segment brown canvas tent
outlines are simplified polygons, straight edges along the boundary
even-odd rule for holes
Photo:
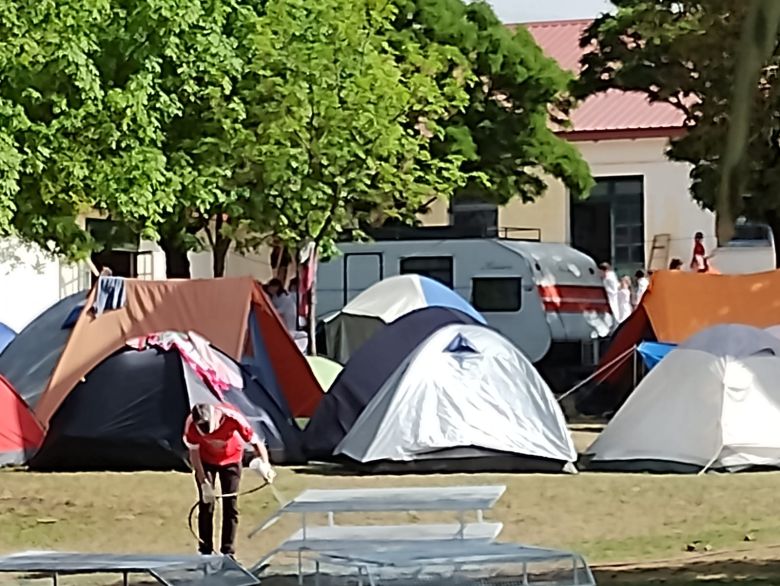
[[[93,288],[48,384],[35,409],[36,417],[46,425],[68,395],[83,378],[103,361],[125,345],[128,339],[166,331],[196,332],[236,361],[240,361],[248,348],[254,354],[263,353],[270,365],[293,416],[311,416],[323,394],[305,358],[300,352],[268,300],[259,283],[248,278],[152,281],[124,280],[126,301],[122,307],[95,315],[92,308],[97,296],[97,288]],[[255,336],[251,333],[252,323],[256,329]]]

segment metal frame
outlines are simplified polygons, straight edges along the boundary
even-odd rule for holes
[[[380,551],[358,547],[351,552],[319,552],[313,555],[316,569],[315,578],[315,586],[320,584],[321,564],[326,563],[339,567],[354,567],[357,571],[358,585],[363,586],[363,578],[367,578],[369,586],[377,586],[377,571],[381,569],[420,568],[414,573],[417,577],[425,568],[441,566],[451,567],[454,572],[466,565],[488,566],[494,564],[516,564],[521,563],[523,568],[522,583],[529,584],[528,564],[532,562],[559,561],[570,560],[572,564],[572,586],[595,586],[595,579],[590,568],[582,556],[572,552],[492,542],[479,545],[469,543],[468,550],[460,551],[450,543],[443,542],[427,548],[420,545],[413,548],[406,546]],[[580,569],[585,573],[586,578],[584,582],[579,580]]]
[[[384,280],[384,256],[382,252],[352,252],[344,254],[342,271],[343,271],[342,279],[343,283],[343,304],[346,305],[349,301],[349,285],[348,281],[349,277],[349,259],[354,256],[363,257],[374,256],[378,257],[379,275],[379,281]]]
[[[228,561],[221,556],[150,556],[115,554],[90,554],[67,552],[29,552],[0,557],[0,573],[28,574],[32,573],[49,575],[54,586],[58,585],[60,576],[100,574],[118,574],[122,576],[122,585],[129,586],[129,574],[148,575],[164,586],[177,586],[163,576],[163,571],[176,569],[202,571],[204,581],[213,575],[209,570],[212,563],[219,562],[221,569],[227,563],[230,569],[241,573],[247,578],[245,586],[256,585],[260,583],[258,579],[234,560]]]
[[[305,543],[308,528],[307,513],[327,513],[328,526],[335,526],[335,513],[370,512],[406,512],[410,510],[441,512],[453,511],[458,514],[459,530],[452,542],[465,538],[466,520],[466,512],[475,511],[479,523],[483,523],[483,510],[492,508],[506,490],[506,485],[485,485],[479,486],[396,488],[398,489],[375,489],[307,490],[284,506],[249,533],[250,538],[271,526],[284,514],[300,514],[302,536]],[[266,566],[268,561],[283,549],[283,545],[273,550],[259,560],[250,568],[251,572],[256,573]],[[303,581],[303,553],[308,550],[300,546],[297,550],[298,580],[301,585]],[[481,489],[489,489],[489,494],[482,497],[474,496]],[[398,498],[404,494],[408,495],[415,494],[418,500]],[[454,491],[463,490],[463,496],[451,494],[447,496],[446,491]]]

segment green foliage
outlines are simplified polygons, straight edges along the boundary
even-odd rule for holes
[[[561,178],[573,191],[586,192],[591,180],[586,166],[573,147],[555,136],[548,123],[551,112],[565,111],[565,91],[570,77],[543,55],[526,30],[508,31],[483,2],[467,5],[458,0],[107,0],[19,2],[0,0],[0,148],[0,236],[12,233],[62,255],[78,258],[98,246],[76,223],[77,216],[93,209],[181,252],[204,245],[201,235],[223,257],[232,240],[241,248],[253,248],[272,234],[294,249],[313,239],[327,249],[343,231],[360,235],[358,226],[393,219],[410,222],[436,196],[464,193],[504,202],[517,195],[527,201],[543,193],[542,172]]]
[[[397,0],[400,8],[396,24],[399,34],[415,39],[425,50],[447,55],[456,69],[448,71],[469,79],[467,108],[452,115],[444,124],[444,138],[436,147],[435,154],[457,154],[465,158],[461,170],[469,176],[469,181],[457,194],[503,203],[515,197],[530,201],[543,194],[547,187],[541,175],[546,174],[558,178],[574,193],[587,193],[593,184],[589,169],[574,146],[555,134],[550,124],[551,118],[563,124],[568,109],[567,92],[571,75],[561,69],[555,61],[545,56],[528,31],[522,25],[513,31],[504,26],[485,2],[465,4],[460,0]]]
[[[463,79],[445,73],[449,63],[445,55],[421,52],[412,38],[398,44],[389,23],[397,8],[386,0],[323,0],[315,3],[304,0],[281,0],[269,5],[253,39],[263,59],[256,60],[253,72],[263,98],[254,100],[248,116],[257,123],[257,149],[248,159],[253,160],[261,190],[264,209],[250,229],[262,233],[264,227],[293,248],[311,239],[327,248],[341,232],[356,230],[358,221],[378,213],[385,217],[410,217],[425,200],[463,183],[459,155],[431,156],[431,138],[443,135],[441,120],[466,103]]]
[[[753,219],[776,223],[780,209],[780,175],[778,171],[780,127],[777,114],[779,100],[777,73],[780,62],[776,43],[777,28],[770,25],[777,15],[765,14],[755,22],[759,29],[771,37],[768,51],[749,51],[740,65],[737,58],[746,52],[742,43],[767,45],[767,40],[750,32],[743,36],[743,27],[750,4],[739,0],[616,0],[617,12],[596,20],[582,41],[584,47],[593,44],[593,51],[583,58],[584,70],[577,93],[580,97],[612,87],[643,92],[653,101],[671,104],[685,114],[688,128],[685,135],[672,141],[668,154],[671,159],[692,164],[692,196],[705,207],[719,212],[720,218],[730,224],[735,216],[743,214]],[[719,235],[729,238],[731,230],[720,221]],[[735,79],[743,94],[734,100]],[[725,147],[734,147],[727,157],[723,156]],[[744,120],[740,138],[740,125],[729,122]],[[721,192],[721,183],[725,178],[727,189]],[[752,110],[743,107],[752,103]]]

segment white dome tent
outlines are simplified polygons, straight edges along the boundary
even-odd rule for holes
[[[740,325],[721,325],[699,333],[671,352],[646,376],[602,433],[586,452],[590,469],[671,472],[704,472],[708,470],[737,471],[757,467],[780,467],[780,341],[761,329]]]
[[[366,464],[396,463],[396,469],[404,469],[415,463],[419,468],[450,469],[467,459],[475,462],[478,469],[490,469],[501,459],[501,469],[524,469],[539,466],[543,469],[572,471],[577,455],[562,412],[549,388],[528,359],[504,337],[490,328],[478,325],[453,324],[444,327],[427,338],[385,382],[336,449],[335,454]]]

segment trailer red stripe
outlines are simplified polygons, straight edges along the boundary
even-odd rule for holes
[[[603,313],[611,313],[605,290],[600,287],[555,285],[553,286],[539,286],[538,291],[546,311],[565,313],[580,313],[588,311]]]

